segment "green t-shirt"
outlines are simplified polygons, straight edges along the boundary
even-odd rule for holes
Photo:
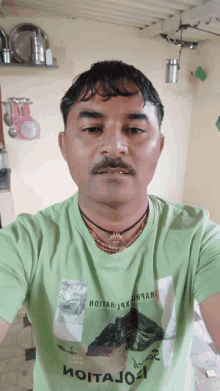
[[[77,192],[70,198],[34,215],[22,214],[17,217],[16,221],[0,230],[0,317],[12,324],[17,313],[24,302],[35,333],[37,353],[34,369],[34,391],[67,391],[71,390],[118,391],[177,391],[194,391],[194,375],[190,357],[193,338],[193,320],[194,298],[200,303],[210,295],[220,292],[220,226],[209,220],[209,214],[205,209],[182,205],[149,195],[149,218],[144,230],[137,240],[123,252],[112,255],[105,254],[97,248],[79,212]]]

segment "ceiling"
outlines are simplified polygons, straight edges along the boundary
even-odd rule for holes
[[[181,38],[181,30],[178,31],[180,24],[193,26],[199,29],[187,27],[182,30],[182,40],[196,42],[201,40],[212,39],[219,39],[220,37],[197,29],[209,31],[220,35],[220,0],[121,0],[22,0],[0,0],[0,4],[2,4],[2,15],[6,17],[11,15],[15,15],[13,9],[24,10],[34,10],[38,12],[40,16],[59,16],[65,18],[90,20],[135,28],[139,31],[142,36],[149,37],[154,37],[164,34],[171,38]]]

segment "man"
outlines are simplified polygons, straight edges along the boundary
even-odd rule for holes
[[[93,65],[90,70],[80,75],[62,99],[61,106],[66,131],[59,133],[59,146],[79,191],[70,198],[34,215],[20,215],[14,223],[2,229],[0,233],[0,297],[5,298],[0,303],[1,335],[2,340],[23,302],[34,328],[37,348],[37,355],[34,371],[34,391],[81,390],[137,391],[152,390],[181,391],[194,390],[194,379],[190,356],[192,346],[194,297],[198,300],[204,319],[218,350],[220,346],[218,330],[219,326],[220,229],[218,225],[209,220],[209,213],[204,209],[173,203],[148,194],[147,188],[152,179],[164,146],[164,135],[160,132],[163,116],[163,106],[157,93],[150,81],[137,69],[120,61],[103,61]]]

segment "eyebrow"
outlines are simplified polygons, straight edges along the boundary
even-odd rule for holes
[[[80,112],[77,117],[77,121],[79,121],[81,119],[105,119],[107,116],[101,112],[93,110],[84,110]],[[150,123],[149,117],[144,113],[139,113],[133,112],[135,113],[128,113],[126,116],[127,119],[134,120],[143,120],[149,123]]]
[[[98,119],[96,118],[100,119],[100,118],[102,119],[106,117],[106,115],[101,112],[96,111],[92,110],[85,110],[81,111],[78,115],[77,120],[82,119],[80,118],[86,119],[91,118]]]
[[[144,120],[149,123],[150,123],[149,117],[144,113],[129,113],[127,116],[128,119],[131,119]]]

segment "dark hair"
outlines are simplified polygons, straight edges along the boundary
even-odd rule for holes
[[[102,95],[105,101],[109,100],[111,97],[120,95],[123,96],[133,96],[138,92],[129,92],[126,88],[126,82],[129,81],[135,83],[142,94],[144,103],[142,104],[145,105],[146,101],[152,102],[156,108],[156,112],[160,130],[164,114],[164,108],[157,92],[150,81],[142,72],[131,65],[126,64],[121,61],[111,60],[113,61],[101,61],[93,64],[89,70],[77,76],[73,81],[73,83],[62,99],[60,107],[66,129],[67,119],[71,107],[78,101],[87,101],[93,98],[97,92],[100,96],[102,89]],[[102,88],[100,91],[100,85]]]

